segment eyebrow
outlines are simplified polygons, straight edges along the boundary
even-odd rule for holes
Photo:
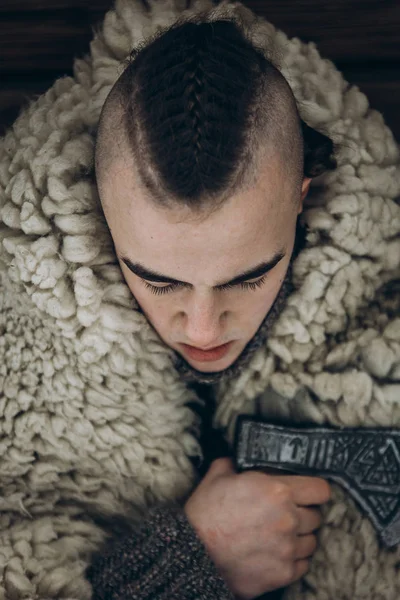
[[[239,284],[248,280],[262,276],[274,268],[282,259],[285,255],[284,251],[280,249],[270,260],[262,262],[250,269],[236,276],[232,279],[226,282],[215,285],[213,289]],[[121,259],[134,274],[146,280],[159,283],[165,283],[178,284],[188,286],[193,285],[154,271],[146,267],[139,263],[135,263],[125,256],[121,256]]]

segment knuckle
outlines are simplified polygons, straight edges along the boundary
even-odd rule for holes
[[[310,549],[311,553],[314,553],[317,547],[317,539],[315,535],[311,535],[310,538]]]
[[[294,562],[288,562],[283,566],[281,571],[284,582],[287,583],[291,582],[295,577],[295,566]]]
[[[313,535],[307,535],[302,539],[302,543],[299,545],[299,549],[300,553],[299,556],[305,558],[312,555],[315,551],[317,547],[317,541],[315,536]]]
[[[301,577],[306,573],[309,571],[310,565],[310,561],[309,559],[305,559],[301,561],[301,571],[299,574],[300,578]]]
[[[322,521],[322,517],[319,511],[315,511],[314,516],[315,525],[315,529],[317,529],[321,527]]]
[[[332,489],[328,482],[324,481],[326,494],[327,501],[331,500],[332,496]]]
[[[280,526],[280,530],[284,533],[289,534],[295,533],[297,531],[299,522],[298,521],[298,520],[293,513],[289,512],[287,512],[281,520]]]
[[[291,491],[289,486],[283,482],[281,481],[274,481],[271,487],[272,490],[275,496],[275,497],[279,498],[280,501],[286,501],[290,500],[291,496]]]
[[[280,551],[282,559],[289,564],[291,564],[295,557],[295,545],[293,540],[286,540],[282,542],[281,541]]]
[[[331,487],[327,481],[321,478],[319,480],[320,495],[323,497],[322,502],[328,501],[331,499],[332,495],[332,491]]]

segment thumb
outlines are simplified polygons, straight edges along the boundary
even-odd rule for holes
[[[235,465],[231,457],[221,457],[214,460],[210,465],[208,473],[213,476],[227,475],[236,473]]]

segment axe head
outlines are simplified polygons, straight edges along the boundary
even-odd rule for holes
[[[291,427],[269,422],[262,418],[251,415],[239,415],[236,425],[234,447],[234,455],[235,465],[238,472],[250,469],[254,469],[272,472],[290,472],[294,474],[320,477],[332,480],[341,485],[353,498],[372,522],[383,544],[388,547],[394,546],[400,543],[400,431],[392,428],[338,428],[313,425]]]

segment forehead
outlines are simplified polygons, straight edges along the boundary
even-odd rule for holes
[[[126,255],[155,269],[164,269],[171,262],[185,271],[200,267],[203,272],[208,268],[215,274],[215,268],[223,270],[229,262],[229,269],[235,270],[235,266],[239,269],[249,262],[246,257],[263,260],[268,259],[289,240],[291,229],[288,225],[296,214],[293,198],[293,192],[278,161],[271,161],[260,170],[260,178],[253,188],[232,196],[216,211],[200,218],[186,206],[170,208],[159,207],[144,197],[131,170],[125,163],[115,163],[103,188],[103,200],[106,204],[105,213],[117,252]]]

